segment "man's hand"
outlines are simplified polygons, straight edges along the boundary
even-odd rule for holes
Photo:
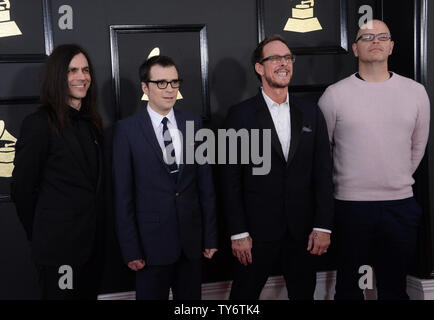
[[[326,232],[316,231],[318,230],[313,230],[309,237],[308,245],[307,250],[311,252],[310,253],[315,255],[319,255],[319,256],[325,253],[326,253],[331,241],[330,240],[330,234]]]
[[[203,253],[204,257],[210,259],[213,257],[214,253],[218,251],[218,249],[214,248],[212,249],[205,249]]]
[[[136,271],[140,270],[140,269],[144,268],[145,264],[145,261],[142,259],[138,260],[130,261],[128,264],[128,266],[131,270]]]
[[[232,252],[235,257],[245,266],[252,263],[252,256],[251,252],[252,246],[252,239],[250,236],[243,238],[242,239],[232,240]]]

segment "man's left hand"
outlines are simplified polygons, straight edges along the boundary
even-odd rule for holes
[[[330,234],[326,232],[316,231],[318,230],[313,230],[309,237],[308,245],[307,249],[310,253],[315,255],[319,255],[319,256],[327,252],[327,250],[331,242],[330,239]]]
[[[218,249],[214,248],[212,249],[205,249],[203,253],[204,257],[209,258],[207,259],[211,259],[213,257],[214,253],[218,251]]]

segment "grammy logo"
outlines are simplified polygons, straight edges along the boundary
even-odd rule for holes
[[[288,19],[283,31],[288,31],[301,33],[305,33],[320,30],[322,30],[322,27],[318,19],[314,15],[313,6],[314,8],[314,0],[306,0],[308,1],[303,1],[294,8],[292,8],[292,17]]]
[[[0,38],[2,37],[6,37],[22,35],[21,31],[15,22],[10,20],[10,0],[0,0]]]
[[[17,139],[10,134],[5,128],[5,122],[2,120],[0,120],[0,177],[5,177],[7,178],[12,176],[12,172],[14,167],[13,163],[15,155],[15,146]]]
[[[160,49],[157,47],[150,52],[150,53],[147,58],[148,59],[154,56],[159,56],[160,54]],[[149,101],[149,99],[147,95],[145,94],[144,93],[141,100],[144,101]],[[178,91],[177,96],[177,100],[183,99],[183,97],[180,92],[181,91]]]

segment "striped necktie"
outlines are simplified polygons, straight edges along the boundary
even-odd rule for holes
[[[168,164],[170,170],[170,174],[173,176],[175,183],[177,182],[178,172],[178,167],[175,160],[175,148],[174,150],[172,139],[169,132],[168,131],[168,125],[167,127],[168,118],[164,117],[161,122],[162,122],[163,126],[163,138],[166,151],[166,155],[169,159],[167,151],[171,150],[170,155],[170,159],[167,160],[172,160],[173,158],[173,162],[170,164]],[[168,132],[167,135],[166,136],[166,132]],[[166,139],[164,138],[167,137]]]

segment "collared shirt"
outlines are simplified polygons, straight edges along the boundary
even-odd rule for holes
[[[167,157],[166,150],[164,142],[163,133],[163,125],[162,120],[164,117],[168,118],[167,126],[169,131],[172,138],[172,142],[175,150],[175,154],[176,162],[179,166],[180,162],[182,149],[182,144],[177,125],[175,115],[173,109],[165,116],[158,113],[151,108],[148,103],[147,107],[147,111],[151,119],[155,134],[163,154],[163,158],[167,164]]]
[[[289,152],[291,136],[291,124],[290,115],[289,96],[287,93],[286,101],[281,104],[279,104],[272,100],[262,89],[261,91],[270,113],[280,142],[282,147],[282,151],[286,161],[287,160]]]

